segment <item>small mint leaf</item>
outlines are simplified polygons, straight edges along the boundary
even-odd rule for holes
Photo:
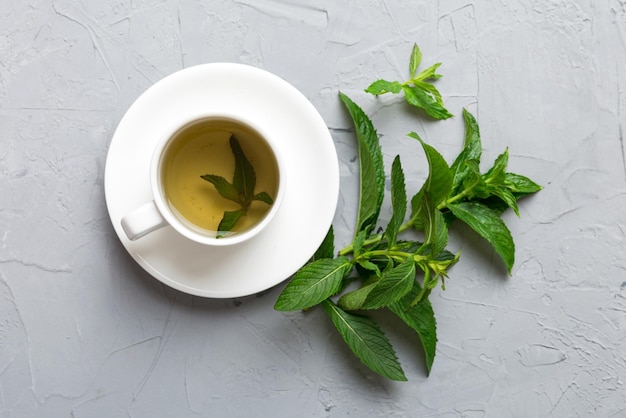
[[[271,196],[266,192],[262,192],[253,196],[251,200],[261,201],[269,205],[273,204],[273,200]]]
[[[414,84],[417,87],[423,90],[433,97],[436,103],[443,107],[444,106],[442,97],[440,93],[434,85],[426,82],[420,81],[415,81]]]
[[[493,166],[487,171],[484,176],[486,182],[498,185],[503,185],[505,181],[506,177],[506,170],[508,163],[508,147],[503,153],[498,156],[494,162]]]
[[[515,253],[515,248],[512,236],[509,230],[502,219],[493,211],[483,204],[471,202],[460,203],[448,205],[448,207],[456,218],[467,224],[468,226],[489,242],[506,266],[510,275],[514,263]]]
[[[358,259],[357,261],[357,265],[363,269],[375,273],[376,277],[381,275],[381,271],[378,265],[369,260],[365,259]]]
[[[489,190],[491,194],[497,197],[503,201],[507,206],[507,207],[512,209],[519,218],[520,215],[517,203],[517,199],[513,193],[508,189],[503,186],[492,186]],[[494,209],[498,212],[498,207]],[[489,206],[488,202],[486,206]]]
[[[414,79],[418,81],[422,81],[432,79],[436,80],[442,77],[441,75],[436,73],[437,69],[443,64],[439,63],[436,63],[427,68],[418,74]]]
[[[542,187],[528,178],[524,176],[518,174],[512,173],[506,173],[504,182],[511,192],[519,196],[535,193],[541,190]]]
[[[464,162],[466,174],[463,180],[462,185],[466,192],[466,193],[469,198],[479,198],[484,199],[489,197],[489,187],[484,178],[480,173],[480,169],[477,160],[468,160]]]
[[[417,70],[422,60],[422,53],[420,49],[417,44],[416,42],[413,47],[410,59],[409,66],[409,70],[411,78],[414,78]]]
[[[447,109],[437,102],[437,100],[430,95],[424,90],[417,86],[404,85],[403,89],[406,101],[410,105],[422,109],[431,117],[438,120],[442,120],[447,119],[453,116]]]
[[[363,230],[360,230],[356,235],[354,239],[352,244],[353,248],[353,253],[355,257],[358,257],[360,254],[367,236],[367,231]]]
[[[381,278],[374,287],[368,294],[362,305],[362,309],[377,309],[388,305],[398,300],[411,290],[415,279],[416,272],[415,267],[415,263],[412,259],[408,259],[395,267],[389,270],[384,271]]]
[[[224,178],[220,176],[207,174],[200,177],[214,185],[219,194],[224,198],[242,204],[239,194],[233,185]]]
[[[375,280],[366,282],[359,288],[353,291],[346,293],[338,300],[338,304],[342,309],[350,311],[358,310],[362,307],[364,302],[368,295],[372,290],[375,286],[377,281],[379,280],[377,276],[374,276]]]
[[[381,79],[376,81],[371,84],[364,91],[376,96],[388,93],[397,94],[402,91],[402,84],[397,81],[389,81]]]
[[[225,211],[222,219],[218,227],[217,238],[221,238],[231,231],[242,216],[245,216],[246,210],[242,208],[238,210],[232,211]]]
[[[425,244],[430,244],[429,250],[433,256],[437,256],[440,252],[444,250],[448,242],[448,229],[443,214],[432,203],[429,193],[425,192],[422,199],[422,209],[421,214],[423,219],[423,223],[425,238]]]

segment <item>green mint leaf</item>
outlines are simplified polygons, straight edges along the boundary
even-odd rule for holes
[[[435,80],[440,78],[442,77],[441,75],[436,73],[437,69],[443,64],[439,63],[436,63],[421,72],[415,77],[413,81]]]
[[[518,196],[514,195],[510,190],[503,188],[499,188],[495,190],[494,189],[493,194],[501,199],[508,207],[512,209],[518,218],[520,217],[519,208],[517,204]]]
[[[349,112],[355,127],[358,143],[360,167],[360,189],[358,210],[355,234],[363,230],[370,231],[377,221],[383,199],[385,178],[382,153],[377,133],[371,121],[359,106],[354,103],[349,97],[340,92],[340,98]]]
[[[334,230],[332,225],[331,225],[324,239],[314,254],[313,260],[317,260],[325,258],[334,258]]]
[[[540,191],[542,187],[526,177],[518,174],[512,173],[506,173],[504,182],[511,192],[518,196],[528,195]]]
[[[447,205],[456,218],[464,222],[472,229],[489,242],[506,266],[510,275],[514,262],[515,252],[515,248],[511,233],[497,213],[496,213],[483,204],[472,202],[466,202],[462,203]]]
[[[423,187],[411,198],[411,209],[412,207],[411,217],[410,221],[413,227],[418,230],[423,230],[424,228],[423,220],[423,216],[421,212],[423,208],[422,201],[424,195],[424,191]]]
[[[434,206],[429,193],[425,192],[422,198],[422,209],[421,213],[422,217],[422,221],[425,237],[425,244],[430,244],[429,250],[433,256],[437,256],[446,247],[448,240],[448,229],[443,214]]]
[[[414,259],[408,259],[395,267],[384,272],[380,280],[376,282],[374,288],[370,291],[362,305],[362,309],[377,309],[388,305],[398,300],[408,293],[412,288],[415,278],[416,272]]]
[[[429,174],[424,184],[417,194],[412,197],[411,202],[412,213],[411,218],[412,225],[419,230],[424,229],[424,216],[421,212],[423,208],[422,200],[425,193],[430,194],[430,204],[435,207],[445,200],[450,192],[453,180],[452,173],[447,163],[441,154],[432,147],[424,142],[417,133],[411,131],[408,136],[418,140],[421,144],[425,153],[429,166]]]
[[[399,301],[391,304],[388,308],[398,317],[418,334],[424,350],[427,372],[430,373],[435,358],[437,341],[436,330],[436,320],[432,306],[428,298],[423,298],[415,305],[410,307],[411,302],[418,297],[422,290],[419,284],[415,282],[413,289]]]
[[[363,277],[372,277],[372,274],[367,274],[372,272],[375,273],[376,277],[380,278],[383,273],[388,271],[394,267],[394,262],[392,258],[385,254],[386,255],[380,255],[366,259],[362,257],[358,259],[357,265],[359,274]],[[379,251],[383,248],[387,249],[387,245],[378,247],[375,251]]]
[[[357,257],[359,256],[362,250],[365,240],[367,236],[367,231],[363,230],[360,230],[356,235],[353,241],[353,254],[356,258]]]
[[[436,88],[435,86],[429,83],[420,81],[415,81],[414,86],[423,90],[433,97],[436,103],[443,107],[444,106],[442,97],[440,93]]]
[[[357,265],[363,269],[375,273],[376,277],[381,275],[381,271],[378,265],[371,261],[366,259],[361,259],[357,260]]]
[[[466,173],[462,183],[462,187],[464,190],[467,197],[472,198],[480,198],[484,199],[489,197],[489,187],[485,181],[485,178],[480,174],[477,160],[468,160],[464,162]]]
[[[407,135],[417,140],[421,143],[427,159],[429,167],[429,174],[422,188],[430,194],[432,203],[435,206],[444,201],[450,192],[453,180],[452,174],[448,165],[443,156],[433,147],[424,142],[417,133],[412,132]]]
[[[364,91],[376,96],[388,93],[397,94],[402,91],[402,84],[397,81],[389,81],[381,79],[376,81],[371,84]]]
[[[453,163],[450,168],[453,174],[453,179],[452,194],[456,195],[459,191],[466,175],[467,175],[467,166],[464,164],[468,161],[476,161],[477,167],[480,162],[482,151],[482,145],[480,135],[479,127],[474,116],[465,109],[463,109],[463,114],[465,125],[465,130],[464,147]]]
[[[392,218],[390,220],[385,233],[389,242],[389,246],[391,247],[395,244],[400,227],[402,224],[406,215],[407,203],[405,180],[399,156],[396,156],[392,164],[391,179]]]
[[[361,362],[375,372],[391,380],[402,381],[407,380],[391,344],[386,336],[374,321],[364,316],[347,313],[329,300],[325,300],[322,305],[334,325],[348,346]]]
[[[511,208],[518,217],[520,216],[516,196],[507,188],[503,186],[494,186],[489,189],[491,194],[499,198],[505,203],[508,208]],[[498,212],[499,207],[491,208]],[[489,203],[482,202],[488,206],[489,206]]]
[[[463,108],[463,114],[465,126],[464,147],[470,153],[466,156],[470,159],[480,160],[482,152],[482,144],[481,142],[479,126],[474,116],[470,112]]]
[[[254,191],[256,182],[256,175],[254,169],[246,157],[238,141],[234,135],[231,135],[230,140],[230,146],[235,159],[235,170],[233,180],[233,186],[241,196],[245,206],[251,201],[254,195]]]
[[[498,185],[503,185],[505,181],[506,175],[506,170],[508,163],[508,147],[503,153],[498,156],[494,162],[493,166],[487,171],[484,176],[487,183]]]
[[[507,210],[511,208],[503,199],[495,195],[495,190],[490,190],[491,195],[489,197],[481,199],[470,200],[484,205],[500,216]],[[449,226],[456,219],[452,213],[448,211],[443,214],[445,218]]]
[[[201,178],[213,184],[220,195],[221,196],[227,199],[235,202],[240,203],[239,195],[237,191],[231,183],[224,178],[220,176],[206,174],[208,175],[202,175]]]
[[[414,78],[416,73],[417,69],[421,63],[422,59],[422,53],[420,49],[417,44],[416,42],[413,47],[410,59],[409,66],[409,70],[411,78]]]
[[[451,265],[457,262],[460,256],[460,253],[455,254],[447,250],[442,250],[438,255],[433,258],[434,261],[441,262],[450,262],[450,266]]]
[[[274,308],[280,311],[291,311],[295,310],[306,309],[318,304],[329,297],[334,295],[340,290],[343,280],[352,269],[351,261],[347,257],[342,256],[332,259],[325,258],[314,261],[306,265],[297,272],[279,296]]]
[[[422,109],[431,117],[438,120],[444,120],[453,116],[447,109],[437,102],[437,100],[426,91],[417,86],[403,85],[403,89],[406,101],[409,105]]]
[[[368,295],[372,290],[375,286],[377,281],[380,280],[376,275],[374,278],[365,282],[361,287],[353,291],[343,294],[337,303],[340,307],[345,310],[350,311],[358,310],[362,307],[364,302]]]
[[[414,253],[418,251],[418,250],[423,244],[422,242],[412,241],[408,241],[402,240],[404,241],[398,241],[395,246],[394,249],[398,251],[401,251],[409,253]]]
[[[252,197],[252,201],[256,200],[257,201],[261,201],[269,205],[273,204],[273,200],[271,196],[266,192],[260,192]]]
[[[246,215],[246,210],[242,208],[238,210],[232,211],[225,211],[223,217],[218,226],[218,230],[216,234],[217,238],[221,238],[225,236],[229,232],[233,229],[241,217]]]

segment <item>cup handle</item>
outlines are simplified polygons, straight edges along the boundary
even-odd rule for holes
[[[143,205],[129,214],[123,217],[121,221],[121,226],[128,238],[132,241],[136,240],[166,225],[167,223],[157,208],[155,202],[151,201]]]

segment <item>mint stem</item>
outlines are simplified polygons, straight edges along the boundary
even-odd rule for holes
[[[376,234],[367,239],[363,243],[363,247],[370,246],[377,243],[382,242],[383,234]],[[350,244],[339,251],[337,255],[346,255],[351,254],[354,250],[353,244]],[[399,233],[411,228],[413,219],[405,223],[400,226],[398,232]]]
[[[367,239],[363,242],[363,246],[369,246],[373,244],[379,243],[382,239],[382,234],[377,234]],[[338,255],[346,255],[351,253],[355,250],[353,244],[351,244],[341,249],[338,253]]]
[[[464,198],[472,192],[472,188],[468,189],[465,189],[461,192],[447,199],[440,203],[437,207],[438,210],[442,210],[448,207],[449,204],[452,204]],[[419,211],[410,219],[399,227],[398,233],[403,232],[411,228],[419,216]],[[375,234],[363,242],[364,247],[379,243],[383,239],[383,234]],[[344,256],[352,253],[354,249],[353,244],[350,244],[339,251],[337,255],[342,255]]]
[[[453,203],[465,197],[472,192],[472,188],[468,188],[470,189],[465,189],[460,193],[447,199],[438,205],[436,209],[441,210],[447,207],[448,205]]]

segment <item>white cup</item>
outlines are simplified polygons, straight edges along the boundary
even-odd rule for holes
[[[181,120],[169,128],[162,136],[154,148],[150,168],[150,181],[153,200],[146,203],[122,218],[121,225],[127,237],[131,240],[137,240],[154,231],[163,227],[169,226],[185,237],[200,244],[215,246],[223,246],[236,244],[249,240],[263,230],[271,221],[279,209],[285,193],[286,183],[284,161],[280,154],[279,146],[271,136],[266,133],[252,122],[243,118],[239,115],[225,114],[198,114]],[[278,182],[273,202],[263,217],[255,224],[243,231],[217,238],[216,231],[202,228],[185,218],[172,204],[166,195],[162,176],[163,170],[163,159],[170,146],[175,143],[180,132],[199,123],[209,123],[225,121],[239,126],[254,133],[253,137],[260,141],[264,141],[275,159],[278,175]],[[211,174],[211,167],[207,167],[206,172],[197,175]],[[211,184],[207,182],[207,187],[212,188]]]

